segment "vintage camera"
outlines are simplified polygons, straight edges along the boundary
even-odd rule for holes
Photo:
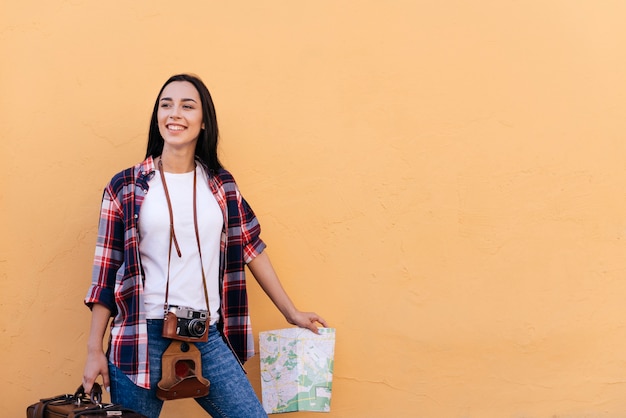
[[[202,342],[208,340],[209,312],[205,310],[195,310],[191,308],[173,305],[168,305],[165,314],[163,330],[163,336],[169,338],[186,341],[195,341]]]

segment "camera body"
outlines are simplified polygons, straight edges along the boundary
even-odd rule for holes
[[[204,342],[208,340],[208,331],[210,319],[209,312],[205,310],[195,310],[189,307],[173,305],[166,305],[163,329],[163,337],[184,341],[197,342]]]

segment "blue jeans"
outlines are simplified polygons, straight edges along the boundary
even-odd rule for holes
[[[246,418],[267,417],[256,395],[236,357],[226,344],[215,326],[210,326],[208,342],[195,344],[202,354],[202,375],[210,381],[210,391],[206,397],[196,398],[197,403],[214,418]],[[158,418],[164,402],[156,397],[157,384],[161,379],[161,356],[172,340],[161,337],[163,320],[148,320],[149,361],[150,365],[150,389],[145,389],[137,386],[115,366],[109,363],[109,372],[111,384],[111,402],[117,403],[141,413],[150,418]]]

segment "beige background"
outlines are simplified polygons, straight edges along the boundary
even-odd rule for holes
[[[0,3],[0,144],[2,234],[0,260],[0,409],[2,416],[17,417],[38,398],[73,390],[81,381],[89,314],[81,302],[89,283],[101,192],[113,173],[143,159],[151,106],[162,83],[174,72],[199,73],[214,94],[221,131],[221,155],[260,218],[271,256],[290,294],[300,308],[319,311],[337,330],[336,364],[331,413],[332,417],[543,418],[626,417],[626,165],[625,119],[626,3],[619,1],[233,1],[23,1]],[[252,281],[252,314],[256,332],[287,326],[277,311]],[[163,417],[203,416],[192,400],[167,403]],[[252,382],[259,391],[258,358],[247,364]]]

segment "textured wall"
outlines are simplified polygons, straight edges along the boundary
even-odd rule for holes
[[[626,51],[625,4],[619,1],[266,1],[211,2],[25,0],[0,4],[0,147],[2,239],[0,243],[0,409],[5,417],[21,416],[26,405],[38,398],[72,390],[81,380],[89,315],[81,303],[89,282],[101,190],[113,173],[142,159],[151,107],[161,83],[175,72],[190,71],[201,75],[213,92],[222,131],[222,157],[261,219],[269,251],[289,293],[301,308],[317,310],[338,330],[332,417],[533,418],[626,417],[626,296],[625,98]],[[250,284],[255,331],[287,326],[255,283]],[[167,403],[163,417],[202,416],[192,400]],[[248,365],[252,382],[259,389],[258,358]]]

